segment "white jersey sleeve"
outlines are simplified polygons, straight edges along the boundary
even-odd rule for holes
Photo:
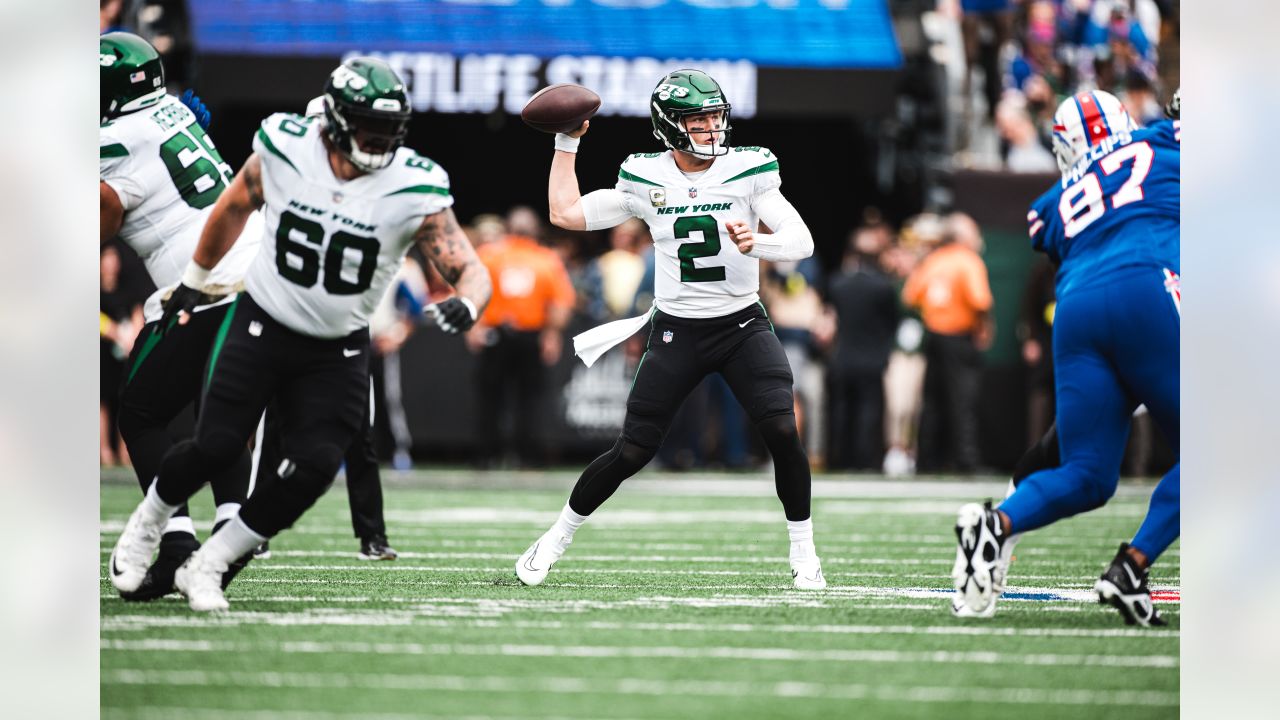
[[[407,148],[400,148],[387,168],[345,181],[334,176],[321,135],[323,119],[278,113],[265,119],[255,136],[253,146],[262,163],[264,243],[245,280],[250,295],[271,317],[300,334],[328,338],[342,337],[368,326],[371,315],[388,287],[425,216],[444,211],[453,205],[448,174],[439,165]]]

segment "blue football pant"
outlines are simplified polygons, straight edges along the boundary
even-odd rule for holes
[[[1054,349],[1058,428],[1062,465],[1029,475],[1000,507],[1009,517],[1014,532],[1027,532],[1102,505],[1115,493],[1133,409],[1144,402],[1176,453],[1179,447],[1179,352],[1180,326],[1178,310],[1164,286],[1163,274],[1157,268],[1137,268],[1112,276],[1104,284],[1076,290],[1058,302],[1054,324]],[[1148,514],[1133,544],[1153,562],[1178,536],[1180,528],[1179,499],[1180,466],[1175,466],[1161,481],[1153,494]]]

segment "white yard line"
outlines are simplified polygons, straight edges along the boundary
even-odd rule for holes
[[[396,643],[290,641],[254,643],[220,641],[148,640],[102,640],[102,650],[141,652],[226,652],[257,653],[273,651],[308,654],[382,654],[426,656],[485,656],[549,658],[626,659],[639,658],[741,660],[752,661],[858,663],[883,664],[957,664],[1148,668],[1175,668],[1179,666],[1179,657],[1171,655],[1028,654],[981,651],[931,651],[796,649],[771,647],[567,645],[540,644]]]
[[[101,673],[102,685],[121,685],[211,687],[259,687],[317,689],[364,689],[418,691],[448,691],[474,693],[564,694],[725,697],[862,700],[927,703],[1038,704],[1085,706],[1178,706],[1179,693],[1159,691],[1071,690],[1024,688],[905,686],[787,682],[772,683],[683,680],[672,681],[641,678],[613,678],[478,676],[415,674],[306,673],[215,671],[174,671],[131,669],[113,669]]]
[[[411,573],[496,573],[508,575],[513,573],[510,566],[424,566],[382,562],[344,565],[282,564],[267,561],[250,565],[259,572],[294,571],[332,572],[337,571],[363,573],[368,572],[392,574]],[[565,571],[556,573],[560,578],[579,574],[606,574],[666,576],[747,577],[762,577],[762,572],[734,570],[700,570],[645,568],[596,568],[570,567],[566,564]],[[950,581],[950,574],[942,573],[845,572],[825,572],[827,578],[893,578],[905,580],[921,580]],[[1057,581],[1078,585],[1084,580],[1078,576],[1019,574],[1014,579],[1034,581]],[[1178,577],[1161,577],[1161,583],[1178,584]]]
[[[674,623],[571,620],[521,620],[505,617],[497,608],[487,615],[459,605],[412,609],[341,610],[334,608],[281,612],[236,610],[234,604],[231,613],[204,615],[168,615],[146,614],[108,615],[101,619],[102,632],[134,632],[155,628],[206,628],[262,625],[275,626],[405,626],[472,627],[580,631],[617,631],[723,633],[759,634],[763,633],[853,635],[913,635],[1074,638],[1178,638],[1179,630],[1112,628],[1037,628],[995,627],[986,624],[968,625],[899,625],[715,623]],[[943,618],[949,612],[940,604],[929,608]],[[438,609],[438,615],[430,615],[422,611]]]

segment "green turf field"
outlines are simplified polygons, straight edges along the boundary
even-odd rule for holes
[[[358,561],[341,481],[297,526],[272,542],[273,557],[250,566],[229,590],[230,613],[197,616],[178,595],[141,606],[120,601],[105,576],[105,559],[140,494],[119,475],[102,485],[101,700],[104,718],[477,718],[702,718],[995,717],[1024,712],[1029,717],[1177,717],[1179,683],[1179,604],[1161,604],[1168,628],[1127,629],[1114,611],[1087,600],[1095,578],[1140,522],[1151,486],[1125,486],[1108,507],[1024,538],[1010,573],[1010,594],[1033,599],[1004,600],[992,621],[958,621],[949,615],[945,594],[954,553],[953,512],[963,501],[1002,493],[999,483],[815,481],[815,538],[831,588],[808,594],[790,589],[785,526],[770,480],[758,475],[719,478],[647,474],[630,482],[583,527],[545,585],[527,589],[514,580],[513,561],[555,518],[575,474],[472,476],[424,473],[385,483],[389,534],[402,559],[387,564]],[[1153,587],[1175,592],[1180,584],[1177,544],[1153,571]],[[205,491],[192,504],[198,527],[206,535],[213,504]]]

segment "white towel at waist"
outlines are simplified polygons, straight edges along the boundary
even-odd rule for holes
[[[573,341],[575,354],[589,367],[611,348],[622,342],[645,326],[655,309],[651,309],[642,315],[606,323],[574,336]]]

